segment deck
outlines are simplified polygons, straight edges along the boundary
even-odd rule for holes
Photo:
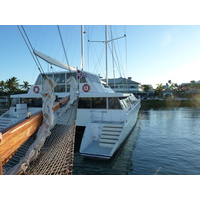
[[[105,159],[109,159],[111,156],[111,154],[110,154],[112,150],[112,148],[110,147],[103,147],[99,146],[99,142],[97,141],[93,141],[92,143],[81,152],[81,155],[87,156],[90,157],[90,156],[92,157],[96,157]]]

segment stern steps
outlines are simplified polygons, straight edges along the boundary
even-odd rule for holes
[[[6,128],[16,122],[15,121],[15,120],[11,118],[11,119],[1,117],[0,120],[0,130],[2,130]]]
[[[99,142],[99,146],[106,147],[111,147],[111,148],[115,145],[119,138],[121,132],[123,128],[123,125],[121,124],[104,124],[102,128],[102,130]]]

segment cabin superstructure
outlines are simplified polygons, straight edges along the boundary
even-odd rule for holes
[[[102,81],[98,75],[81,70],[75,70],[72,68],[68,68],[68,70],[59,72],[51,72],[39,75],[34,85],[32,85],[27,94],[11,95],[12,103],[11,108],[1,117],[1,121],[7,120],[9,125],[27,117],[41,110],[42,108],[42,101],[41,96],[42,86],[44,79],[44,75],[55,81],[57,85],[54,89],[57,101],[71,94],[72,85],[70,83],[71,79],[77,80],[79,99],[76,120],[76,127],[83,127],[84,132],[82,142],[81,141],[80,153],[85,156],[107,159],[111,158],[112,156],[124,141],[130,133],[136,122],[140,106],[140,101],[133,94],[119,93],[115,93],[106,83]],[[57,63],[55,64],[60,65],[64,68],[67,67],[61,63]],[[57,62],[50,58],[51,64]]]
[[[103,82],[99,79],[98,75],[92,74],[91,73],[79,70],[75,71],[73,71],[71,72],[67,71],[50,73],[46,73],[45,75],[54,80],[57,84],[57,85],[54,90],[55,94],[56,94],[59,96],[63,94],[63,93],[67,93],[70,92],[70,86],[68,82],[68,79],[72,76],[76,79],[79,84],[79,92],[82,93],[88,93],[109,92],[113,92],[111,89],[104,84],[103,86]],[[43,80],[43,76],[40,74],[37,79],[34,85],[30,87],[29,94],[35,94],[39,93],[40,90],[41,92],[41,87]]]

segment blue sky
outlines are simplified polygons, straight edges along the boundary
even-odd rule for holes
[[[126,33],[127,37],[115,41],[114,45],[117,53],[120,66],[115,66],[115,77],[123,76],[130,77],[135,81],[145,84],[151,84],[155,87],[159,82],[164,84],[169,80],[179,84],[193,80],[200,81],[199,71],[200,72],[200,25],[126,25],[116,25],[112,27],[113,37],[121,37]],[[0,50],[1,54],[0,65],[1,71],[0,76],[0,80],[5,80],[15,75],[21,82],[26,81],[33,84],[39,72],[24,42],[16,25],[0,25],[0,31],[1,35],[0,40]],[[54,58],[66,63],[59,36],[57,26],[39,26],[32,25],[24,27],[31,42],[34,48]],[[103,43],[88,43],[87,39],[101,41],[105,38],[104,31],[105,27],[102,25],[91,26],[85,25],[85,70],[90,71],[105,77],[105,61],[104,57],[105,51]],[[80,25],[66,25],[60,27],[67,53],[69,64],[74,67],[79,67],[81,58],[80,47]],[[113,70],[112,56],[109,50],[109,78],[114,77]],[[49,71],[48,65],[42,61],[41,62],[44,71]],[[61,71],[61,69],[54,67],[53,71]],[[122,69],[119,74],[118,67]],[[111,36],[111,32],[109,32],[109,39]],[[111,43],[109,43],[111,49]]]

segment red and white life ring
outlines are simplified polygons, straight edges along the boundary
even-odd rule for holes
[[[33,90],[35,93],[39,93],[40,89],[38,86],[34,86]]]
[[[85,92],[89,92],[90,90],[90,85],[86,84],[85,83],[82,87],[82,90]]]

